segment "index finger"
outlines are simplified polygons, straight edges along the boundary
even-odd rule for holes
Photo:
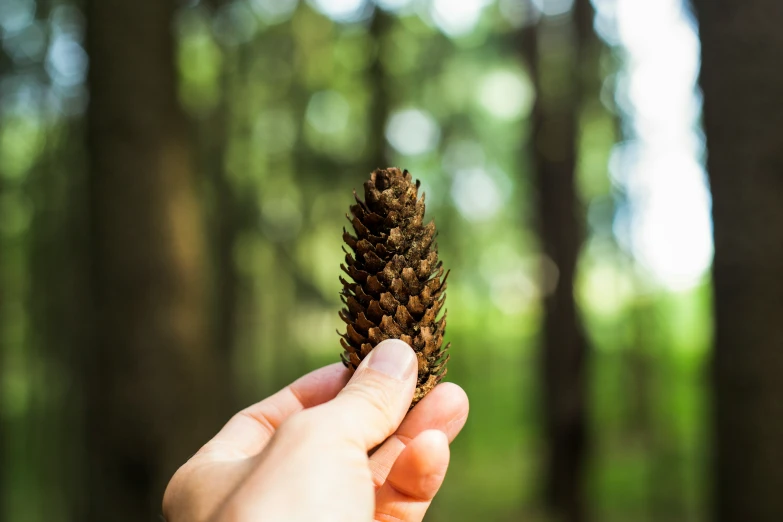
[[[349,380],[350,372],[340,362],[316,370],[300,378],[273,395],[244,409],[233,416],[214,438],[199,450],[198,454],[208,454],[215,460],[231,460],[247,458],[259,454],[282,423],[293,414],[305,409],[318,405],[333,399]]]

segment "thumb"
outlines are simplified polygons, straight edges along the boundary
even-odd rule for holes
[[[395,431],[408,411],[415,390],[417,371],[417,356],[410,346],[401,340],[390,339],[379,343],[361,363],[349,382],[336,398],[322,406],[324,414],[340,422],[330,423],[347,438],[354,441],[368,450],[378,445]]]

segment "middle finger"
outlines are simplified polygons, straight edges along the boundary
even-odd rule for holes
[[[446,434],[449,442],[453,441],[466,422],[469,406],[466,394],[458,385],[451,383],[441,383],[434,389],[409,413],[393,435],[386,440],[372,455],[368,461],[376,489],[383,485],[393,465],[408,443],[424,431],[432,429],[439,430]]]

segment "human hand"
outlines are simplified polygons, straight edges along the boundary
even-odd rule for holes
[[[379,344],[358,368],[349,382],[349,372],[339,363],[316,370],[263,401],[236,414],[213,439],[176,472],[164,493],[163,512],[167,522],[322,521],[350,522],[355,521],[421,521],[444,478],[449,460],[449,442],[455,438],[467,419],[469,401],[460,386],[442,382],[406,415],[415,388],[417,360],[412,348],[400,340],[388,340]],[[380,444],[370,456],[368,452]]]

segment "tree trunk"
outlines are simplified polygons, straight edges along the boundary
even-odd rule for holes
[[[8,251],[4,234],[0,232],[0,252],[4,253],[0,258],[0,360],[4,360],[6,356],[7,335],[6,330],[8,320],[6,316],[7,301],[6,274],[8,270],[5,260]],[[5,454],[8,446],[7,439],[10,424],[4,414],[0,414],[0,462],[9,462]],[[6,500],[5,471],[1,471],[0,476],[0,520],[5,520],[7,515],[6,510]],[[5,394],[8,389],[6,382],[8,372],[7,368],[0,368],[0,402],[7,403]],[[0,214],[4,211],[3,207],[5,191],[2,172],[0,175]],[[0,128],[4,122],[0,121]]]
[[[389,115],[389,82],[382,61],[382,57],[386,35],[393,21],[391,16],[380,8],[376,8],[370,28],[370,35],[375,45],[375,54],[368,71],[372,91],[368,139],[368,147],[369,169],[360,174],[366,177],[371,172],[378,168],[389,168],[386,152],[385,126]]]
[[[176,3],[171,0],[91,0],[87,4],[90,100],[87,131],[90,165],[91,282],[93,305],[94,341],[85,365],[86,425],[90,454],[88,520],[138,521],[154,519],[160,511],[161,493],[170,475],[217,428],[206,315],[203,222],[190,161],[184,118],[177,103],[172,24]]]
[[[236,50],[221,46],[222,60],[219,101],[206,121],[199,122],[199,149],[203,151],[202,155],[203,174],[210,184],[213,201],[213,210],[208,219],[211,225],[209,246],[213,263],[214,281],[212,296],[213,334],[213,348],[220,364],[216,369],[216,374],[221,382],[220,387],[223,391],[221,408],[227,417],[241,406],[233,381],[233,366],[237,340],[237,316],[240,282],[235,262],[236,243],[243,226],[242,203],[232,183],[226,166],[230,137],[234,135],[231,101],[240,94],[236,88],[238,72],[236,54],[247,52],[246,45]],[[225,4],[225,0],[211,0],[212,8],[216,9]]]
[[[6,259],[8,251],[7,239],[4,231],[0,231],[0,251],[4,255],[0,255],[0,361],[5,360],[8,340],[7,328],[9,323],[6,314],[8,296],[9,292],[6,283],[8,268]],[[0,462],[8,462],[6,455],[8,444],[7,440],[10,424],[6,415],[0,413]],[[0,472],[0,520],[5,520],[7,515],[6,510],[6,504],[5,470]],[[12,67],[11,61],[4,49],[0,46],[0,77],[5,77],[10,71]],[[0,403],[8,403],[5,394],[9,388],[6,383],[8,368],[0,368]],[[0,215],[4,215],[3,205],[6,201],[5,173],[0,170]],[[5,123],[0,116],[0,130]]]
[[[545,17],[523,33],[523,50],[537,94],[533,110],[531,138],[534,182],[538,189],[538,223],[543,252],[556,266],[556,271],[542,265],[543,286],[554,288],[545,298],[545,311],[542,335],[543,414],[547,446],[545,460],[545,501],[550,515],[557,521],[580,522],[586,519],[582,479],[585,457],[586,435],[586,370],[587,348],[574,296],[574,283],[578,258],[583,238],[583,229],[575,180],[576,175],[579,115],[585,88],[583,65],[587,57],[587,41],[592,33],[592,11],[588,0],[578,0],[569,23],[550,23]],[[544,39],[557,47],[539,48],[539,41]]]
[[[713,271],[715,328],[715,342],[713,363],[715,459],[714,519],[720,522],[740,521],[769,522],[783,520],[783,442],[783,272],[783,133],[779,130],[783,113],[783,73],[780,68],[783,53],[782,4],[774,0],[695,0],[700,28],[702,55],[701,85],[704,96],[704,123],[709,154],[707,164],[712,191],[715,251]]]

